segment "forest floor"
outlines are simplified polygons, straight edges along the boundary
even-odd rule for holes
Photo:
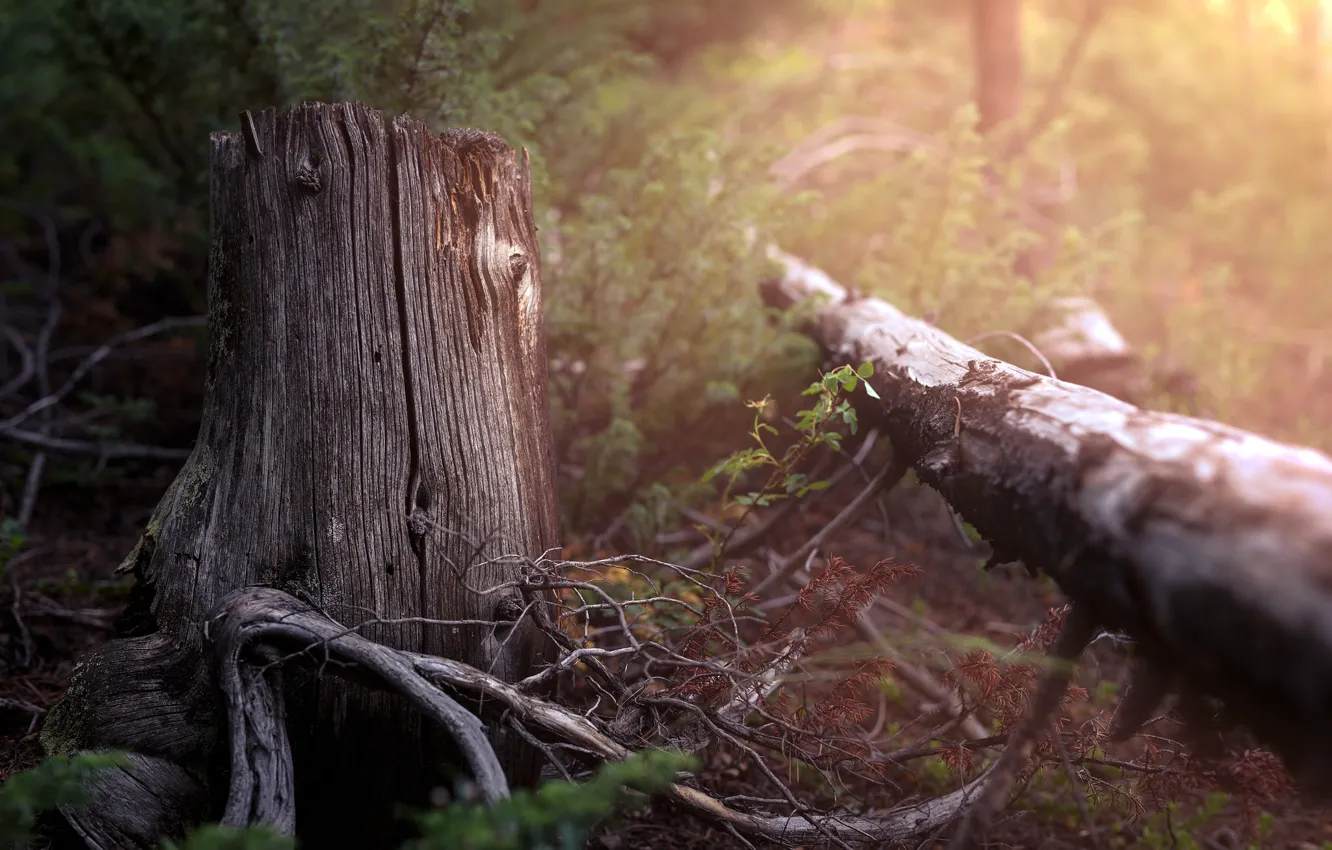
[[[108,638],[129,584],[113,575],[175,470],[163,465],[108,488],[53,487],[46,496],[29,545],[9,569],[0,597],[0,662],[9,667],[0,678],[0,778],[36,764],[41,755],[36,736],[41,713],[57,701],[76,659]],[[980,556],[966,551],[949,524],[942,501],[925,487],[902,486],[884,502],[893,530],[885,535],[881,514],[872,510],[840,539],[834,550],[853,564],[868,564],[886,556],[921,565],[923,572],[892,590],[894,598],[948,632],[984,636],[1004,646],[1036,626],[1059,600],[1057,591],[1010,568],[988,575],[979,570]],[[993,836],[993,846],[1027,848],[1160,846],[1242,848],[1240,810],[1233,803],[1203,823],[1189,824],[1189,815],[1201,805],[1202,793],[1181,800],[1174,842],[1160,815],[1153,820],[1158,838],[1143,835],[1142,824],[1098,808],[1089,822],[1079,814],[1075,798],[1063,789],[1031,792],[1011,808]],[[731,836],[659,807],[641,813],[593,840],[593,847],[713,848],[739,846]],[[1310,848],[1332,840],[1332,810],[1296,800],[1277,800],[1263,806],[1275,819],[1260,846],[1267,848]],[[714,760],[701,777],[708,787],[768,797],[757,778]],[[1094,692],[1099,681],[1120,681],[1124,666],[1112,651],[1097,651],[1084,667],[1078,681]],[[792,542],[806,539],[831,517],[813,509],[784,533]]]
[[[148,464],[96,484],[54,481],[43,489],[27,546],[6,570],[0,592],[0,779],[36,764],[41,756],[37,735],[42,714],[57,701],[77,659],[109,638],[128,591],[128,580],[113,575],[176,471],[172,464]],[[903,483],[838,538],[828,552],[865,567],[885,557],[920,566],[922,573],[891,588],[891,597],[919,620],[951,634],[981,636],[1001,646],[1012,646],[1062,602],[1056,589],[1013,566],[982,572],[983,555],[968,550],[951,523],[941,498],[924,486]],[[989,846],[1027,848],[1195,847],[1200,848],[1246,848],[1241,808],[1232,800],[1218,814],[1192,818],[1206,796],[1203,790],[1178,798],[1178,812],[1130,818],[1108,806],[1089,807],[1057,779],[1032,782],[999,824]],[[732,836],[661,806],[644,810],[594,838],[590,846],[605,848],[716,848],[740,846]],[[1308,850],[1332,841],[1332,809],[1290,797],[1263,803],[1273,819],[1260,847]],[[1126,667],[1116,651],[1099,645],[1090,653],[1078,681],[1093,695],[1082,709],[1083,716],[1108,711],[1114,702],[1101,697],[1123,688]],[[801,511],[769,545],[777,551],[792,551],[829,521],[858,485],[851,483],[846,492],[829,492],[818,506]],[[705,786],[729,794],[773,795],[758,775],[721,754],[706,758],[700,777]],[[908,796],[948,791],[949,778],[924,771],[915,789],[848,789],[880,809]],[[919,705],[903,706],[903,717],[910,717]],[[942,676],[938,652],[930,662]]]

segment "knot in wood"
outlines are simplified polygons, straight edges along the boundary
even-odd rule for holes
[[[525,255],[518,253],[513,253],[509,259],[509,264],[511,272],[515,281],[520,280],[527,270],[528,266],[528,261]]]
[[[997,361],[990,359],[973,359],[968,361],[966,375],[957,383],[960,387],[975,382],[981,382],[989,379],[997,373],[999,366]]]
[[[516,622],[522,617],[524,610],[524,605],[518,598],[511,596],[506,596],[499,599],[493,613],[494,619],[501,622]]]
[[[311,163],[307,161],[301,164],[296,173],[294,181],[299,187],[311,193],[317,193],[321,190],[322,186],[319,174],[317,168]]]
[[[410,534],[415,537],[423,537],[428,531],[431,525],[433,524],[427,512],[417,507],[408,517],[408,529]]]

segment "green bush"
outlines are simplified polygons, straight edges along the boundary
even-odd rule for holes
[[[104,222],[123,262],[102,291],[127,298],[127,274],[181,309],[202,309],[207,230],[208,132],[236,126],[238,112],[308,100],[361,100],[390,113],[408,112],[435,127],[480,125],[530,149],[548,258],[557,239],[562,262],[547,261],[552,359],[586,365],[578,396],[556,375],[555,410],[562,458],[584,469],[567,501],[571,530],[606,521],[626,503],[675,492],[744,433],[742,417],[728,430],[726,401],[758,391],[778,370],[808,363],[809,346],[767,325],[753,285],[766,272],[761,235],[776,213],[751,146],[724,141],[707,119],[680,121],[681,95],[661,99],[652,69],[659,53],[679,59],[714,18],[695,0],[666,7],[643,0],[496,0],[482,4],[466,0],[337,0],[312,6],[287,0],[190,0],[166,4],[133,0],[26,0],[0,22],[0,111],[29,117],[0,155],[0,197],[44,205],[55,199],[69,228],[89,219]],[[739,37],[773,10],[748,2],[724,12],[726,37]],[[689,427],[700,437],[677,450],[669,437]],[[0,230],[26,227],[16,216],[0,222]],[[624,372],[635,360],[645,364],[633,380]],[[787,10],[807,1],[785,0]]]
[[[124,755],[116,753],[86,753],[71,757],[51,757],[36,767],[10,776],[0,787],[0,847],[13,848],[26,847],[33,837],[33,829],[39,816],[60,806],[81,804],[88,800],[89,782],[94,782],[99,772],[126,764]]]
[[[678,771],[691,769],[694,760],[679,753],[657,750],[634,754],[623,762],[604,764],[587,782],[548,781],[534,791],[518,790],[509,798],[490,805],[461,801],[441,809],[416,816],[423,837],[404,844],[404,850],[431,850],[435,848],[461,848],[465,850],[573,850],[584,847],[592,830],[612,816],[630,810],[671,785]],[[0,788],[0,847],[24,848],[32,838],[37,816],[58,806],[86,802],[90,782],[95,782],[98,771],[126,764],[123,754],[103,753],[49,758],[39,766],[13,775]],[[297,843],[265,826],[234,829],[213,824],[194,830],[181,845],[165,842],[163,850],[291,850]]]
[[[167,279],[181,304],[203,307],[208,132],[237,125],[236,112],[310,99],[358,99],[442,125],[482,125],[532,150],[549,294],[551,358],[580,372],[555,370],[551,381],[569,532],[600,531],[625,504],[640,533],[670,519],[661,506],[689,497],[699,472],[743,438],[744,420],[727,401],[804,383],[786,376],[811,367],[811,348],[765,315],[752,291],[767,267],[760,249],[768,236],[848,282],[966,337],[989,330],[1028,331],[1043,302],[1075,291],[1097,296],[1139,351],[1197,373],[1201,405],[1163,389],[1150,403],[1195,411],[1284,437],[1326,444],[1313,403],[1329,379],[1318,330],[1332,323],[1332,289],[1315,285],[1329,257],[1321,225],[1329,217],[1328,106],[1284,35],[1262,28],[1242,47],[1224,14],[1186,2],[1109,4],[1059,100],[1056,120],[1010,163],[995,165],[990,143],[975,136],[968,106],[974,84],[965,3],[912,4],[900,0],[652,3],[642,0],[337,0],[312,6],[286,0],[21,0],[0,17],[0,112],[18,117],[0,154],[0,199],[58,204],[67,221],[99,220],[128,257],[101,286],[116,291]],[[837,117],[886,119],[926,142],[913,150],[858,152],[821,166],[784,194],[771,189],[767,165]],[[1056,261],[1032,284],[1013,274],[1013,259],[1035,236],[1015,218],[1019,184],[1048,184],[1075,165],[1077,191],[1062,209]],[[1048,97],[1081,14],[1053,0],[1025,2],[1026,121]],[[991,350],[1031,366],[1022,350],[1000,340]],[[0,231],[28,226],[0,209]],[[1001,191],[983,191],[985,170],[994,169]]]
[[[689,769],[694,760],[678,753],[648,750],[622,762],[603,765],[588,782],[549,781],[533,792],[518,789],[512,797],[489,806],[475,803],[459,803],[418,817],[423,837],[407,844],[403,850],[582,850],[594,828],[611,816],[641,804],[647,795],[663,791],[673,783],[676,772]]]
[[[563,461],[582,466],[585,475],[562,494],[568,525],[577,529],[603,517],[605,507],[655,483],[679,486],[695,476],[670,477],[674,465],[708,463],[744,433],[745,417],[735,400],[762,395],[781,373],[811,367],[813,350],[806,340],[772,322],[757,297],[757,282],[772,273],[762,242],[749,232],[772,216],[778,198],[755,187],[744,160],[708,132],[657,134],[633,167],[612,169],[599,176],[597,192],[583,197],[576,211],[560,227],[559,261],[549,269],[548,327],[551,355],[560,361],[552,375],[552,408]]]

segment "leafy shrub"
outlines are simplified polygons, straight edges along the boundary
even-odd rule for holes
[[[32,832],[38,816],[59,806],[80,804],[88,800],[88,783],[93,782],[100,771],[126,764],[124,755],[116,753],[85,753],[70,757],[60,756],[49,758],[37,767],[10,776],[0,787],[0,847],[22,848],[34,837]]]
[[[465,801],[417,817],[423,836],[404,845],[404,850],[427,850],[438,847],[471,850],[573,850],[584,846],[592,829],[613,815],[631,809],[673,784],[676,772],[690,769],[693,759],[678,753],[654,750],[635,754],[622,762],[603,765],[586,783],[563,780],[547,782],[534,791],[519,790],[511,797],[489,806]],[[95,782],[98,771],[125,764],[124,754],[100,753],[49,758],[37,767],[12,775],[0,788],[0,847],[24,847],[31,839],[37,816],[58,806],[85,802],[89,782]],[[292,850],[296,841],[264,826],[236,829],[207,824],[191,833],[181,846],[166,841],[164,850]]]
[[[771,273],[762,242],[751,234],[777,199],[753,186],[739,152],[725,149],[713,134],[698,132],[656,135],[633,168],[617,168],[599,176],[598,193],[582,197],[576,213],[560,228],[559,262],[550,268],[548,322],[551,354],[558,362],[552,373],[552,408],[563,461],[581,466],[585,474],[564,495],[568,523],[579,528],[602,515],[606,506],[653,484],[679,463],[703,464],[744,433],[733,400],[758,395],[777,375],[812,366],[813,349],[805,339],[774,323],[757,298],[757,282]]]
[[[645,751],[622,762],[603,765],[588,782],[549,781],[535,791],[517,790],[512,797],[489,806],[473,803],[459,803],[419,817],[423,838],[407,843],[404,850],[435,850],[439,848],[462,848],[466,850],[577,850],[585,846],[593,828],[610,816],[644,802],[644,795],[660,792],[673,783],[676,772],[689,769],[692,758],[668,751]]]

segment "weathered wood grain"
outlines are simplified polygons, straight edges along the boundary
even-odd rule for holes
[[[256,584],[284,589],[386,646],[455,658],[509,680],[529,674],[545,652],[528,620],[512,622],[524,608],[516,589],[490,590],[517,577],[520,563],[503,555],[536,557],[557,544],[557,516],[547,403],[540,270],[527,162],[493,134],[451,130],[437,137],[408,117],[390,121],[362,104],[311,104],[247,116],[243,133],[214,133],[211,163],[210,346],[203,422],[194,450],[125,566],[139,586],[125,621],[137,638],[114,642],[84,664],[43,734],[48,750],[67,751],[111,744],[166,758],[204,779],[214,772],[223,722],[202,653],[206,615],[231,591]],[[300,831],[310,847],[328,840],[368,847],[393,841],[383,830],[394,803],[422,803],[451,751],[449,737],[429,728],[407,702],[359,685],[308,677],[286,682],[285,702],[295,755]],[[523,744],[492,733],[516,784],[536,777]],[[469,625],[439,625],[424,620],[468,620]]]

